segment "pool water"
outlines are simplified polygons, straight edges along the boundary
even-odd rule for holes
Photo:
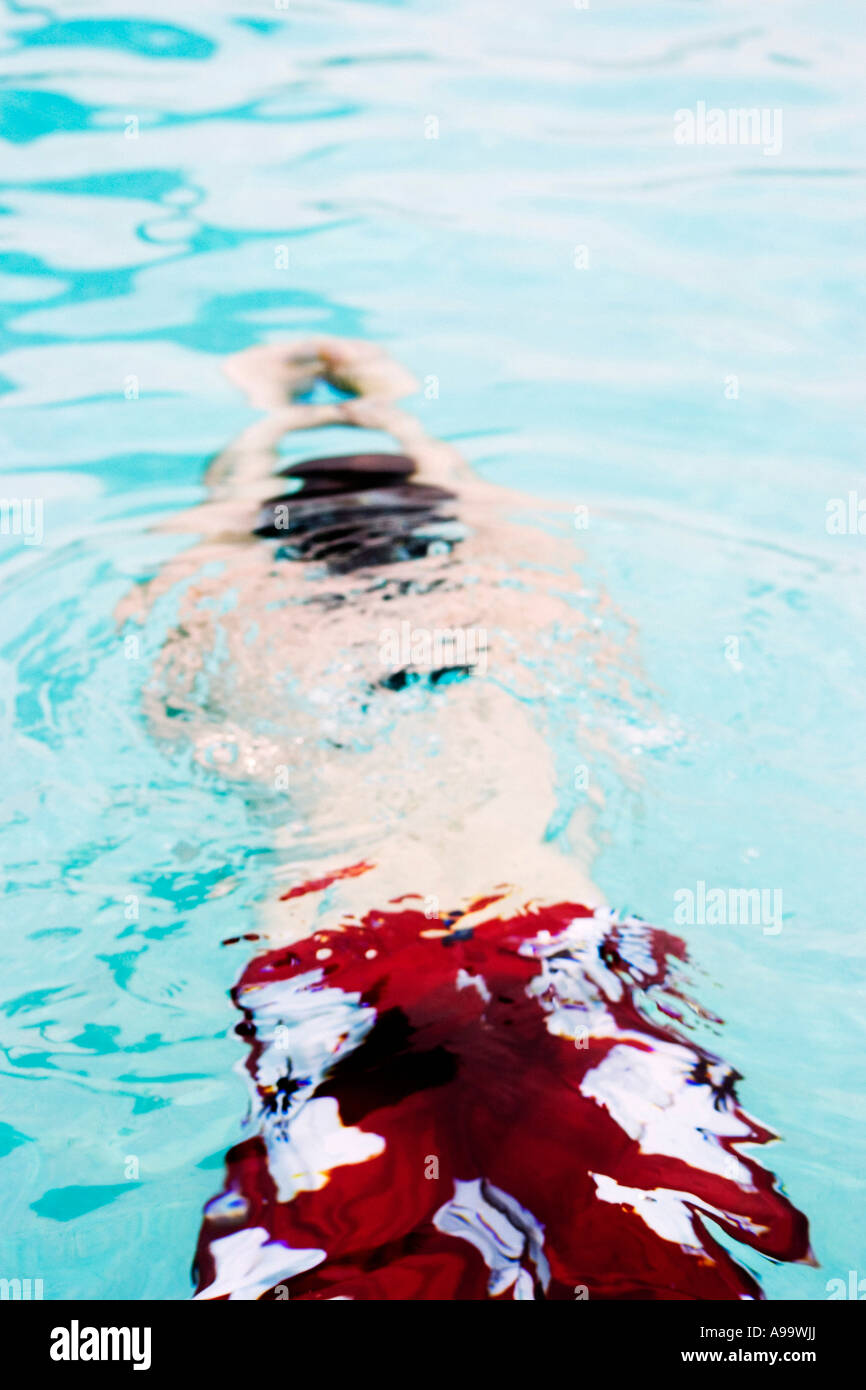
[[[124,645],[111,616],[117,600],[183,543],[149,527],[201,498],[203,463],[254,417],[220,372],[223,355],[289,333],[331,332],[381,341],[423,384],[407,407],[460,449],[484,478],[573,504],[586,589],[605,590],[635,625],[645,713],[596,692],[589,712],[630,756],[588,771],[602,795],[593,876],[613,904],[687,937],[692,987],[707,1012],[694,1035],[742,1071],[741,1099],[782,1141],[762,1157],[810,1219],[817,1268],[745,1258],[771,1298],[825,1299],[828,1280],[866,1273],[863,1158],[864,940],[860,923],[866,663],[862,636],[866,536],[828,529],[828,503],[865,493],[863,411],[864,126],[857,121],[866,43],[858,5],[726,4],[415,3],[108,0],[103,3],[8,4],[3,35],[2,497],[29,505],[5,510],[0,545],[0,661],[3,733],[0,1162],[4,1199],[0,1276],[43,1278],[45,1298],[186,1298],[202,1205],[216,1192],[246,1106],[230,990],[246,960],[221,940],[247,932],[282,866],[261,807],[147,737],[139,700],[159,635],[148,629],[137,653]],[[783,148],[676,143],[673,113],[698,106],[781,110]],[[782,926],[678,924],[677,894],[700,884],[781,892]],[[566,732],[559,757],[564,803],[573,794]],[[562,728],[582,705],[573,689],[563,695]]]

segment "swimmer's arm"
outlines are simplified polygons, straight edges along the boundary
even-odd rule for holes
[[[258,501],[273,495],[275,470],[279,461],[278,444],[287,433],[333,425],[375,430],[390,434],[403,452],[416,463],[417,481],[452,485],[471,480],[472,476],[461,456],[451,445],[430,436],[416,418],[387,400],[366,396],[346,401],[319,405],[289,405],[273,411],[247,428],[209,464],[204,480],[215,498],[241,496]]]
[[[418,425],[393,407],[392,402],[419,389],[413,376],[374,343],[317,336],[294,343],[257,346],[228,357],[223,365],[227,376],[243,391],[252,406],[269,414],[253,424],[211,462],[204,479],[215,495],[237,496],[239,488],[256,501],[265,499],[272,491],[271,477],[278,461],[278,444],[285,433],[335,424],[355,425],[390,430],[401,443],[410,436],[417,446],[432,444]],[[351,399],[314,405],[297,403],[297,397],[312,389],[318,380],[350,394]],[[364,406],[372,412],[369,422],[357,413]]]
[[[259,501],[273,495],[275,486],[274,471],[279,461],[278,446],[284,435],[290,432],[343,423],[341,403],[320,405],[288,405],[272,412],[248,427],[225,449],[210,462],[205,473],[204,482],[215,498],[226,497],[236,500],[246,499]]]
[[[394,401],[417,392],[418,384],[410,373],[374,343],[324,336],[318,336],[291,343],[263,345],[250,348],[227,358],[223,366],[227,376],[242,390],[253,407],[261,410],[278,411],[323,380],[355,397]]]
[[[156,529],[162,532],[181,532],[199,538],[191,549],[166,561],[153,579],[134,585],[115,610],[115,620],[121,625],[130,619],[141,623],[156,600],[213,559],[227,558],[234,546],[257,543],[252,533],[259,504],[280,489],[274,472],[279,460],[278,446],[285,433],[336,424],[360,426],[368,423],[351,414],[358,401],[310,405],[289,405],[276,410],[249,426],[207,465],[204,481],[210,495],[208,501],[166,519]],[[383,416],[381,424],[369,422],[368,427],[388,429]],[[383,411],[387,405],[378,403]]]
[[[279,440],[286,431],[338,423],[390,433],[403,451],[416,462],[417,480],[446,486],[470,483],[474,478],[456,449],[428,435],[418,420],[398,407],[395,402],[418,391],[418,381],[374,342],[315,336],[298,342],[257,346],[227,358],[223,368],[228,376],[245,394],[251,406],[271,412],[222,454],[209,471],[208,482],[214,486],[241,481],[253,486],[273,470]],[[350,399],[319,406],[291,404],[319,380],[350,394]]]

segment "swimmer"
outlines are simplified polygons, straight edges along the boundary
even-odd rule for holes
[[[370,344],[322,338],[252,349],[227,360],[227,376],[263,414],[208,466],[206,502],[170,523],[196,540],[120,604],[119,620],[169,624],[144,700],[153,735],[192,747],[196,760],[245,795],[267,791],[286,813],[268,814],[287,864],[256,924],[261,949],[234,989],[251,1103],[244,1140],[228,1153],[225,1190],[207,1206],[195,1265],[199,1299],[733,1299],[761,1297],[760,1286],[712,1235],[712,1227],[775,1260],[810,1259],[806,1221],[743,1147],[773,1138],[739,1107],[734,1072],[690,1037],[673,959],[684,956],[683,943],[632,918],[618,921],[592,880],[591,814],[558,791],[548,721],[579,685],[635,703],[631,631],[606,596],[584,591],[567,514],[475,477],[452,446],[432,438],[397,403],[416,388],[407,372]],[[286,435],[336,425],[389,433],[397,451],[308,458],[285,467],[278,448]],[[596,724],[573,720],[575,761],[616,754]],[[325,382],[336,399],[307,400]]]
[[[347,851],[375,860],[375,883],[343,885],[344,905],[362,907],[373,890],[385,900],[424,885],[427,896],[454,903],[515,873],[518,898],[532,881],[566,900],[603,901],[588,872],[592,854],[586,810],[573,809],[567,856],[550,847],[546,833],[559,814],[554,766],[542,723],[555,663],[576,676],[591,651],[591,683],[627,688],[623,651],[602,622],[617,615],[604,595],[590,611],[581,590],[571,513],[477,479],[451,446],[432,438],[395,402],[415,387],[407,372],[370,344],[318,338],[290,346],[256,348],[228,359],[226,373],[265,414],[215,459],[206,471],[207,501],[165,525],[198,539],[120,603],[118,619],[142,621],[160,600],[170,598],[178,607],[144,697],[151,730],[160,738],[190,744],[199,763],[239,782],[288,783],[293,814],[276,841],[290,848],[298,882],[344,864]],[[336,425],[388,432],[401,453],[314,459],[275,476],[284,435]],[[319,380],[352,396],[318,405],[298,401]],[[420,660],[393,661],[414,635]],[[302,932],[310,922],[299,903],[291,919]],[[605,743],[587,724],[586,742]]]

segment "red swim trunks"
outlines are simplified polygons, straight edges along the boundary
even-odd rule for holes
[[[227,1154],[227,1189],[207,1207],[196,1259],[199,1298],[434,1300],[529,1299],[733,1299],[762,1297],[760,1287],[713,1236],[714,1230],[779,1262],[809,1257],[807,1221],[779,1191],[771,1174],[741,1149],[774,1138],[742,1111],[733,1092],[737,1074],[694,1042],[677,1022],[684,1008],[670,977],[670,958],[685,956],[681,941],[635,920],[561,903],[462,931],[401,905],[253,960],[235,990],[253,1095],[248,1136]]]

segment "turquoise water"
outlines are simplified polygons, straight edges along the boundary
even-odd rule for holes
[[[591,715],[633,751],[633,776],[592,765],[605,796],[594,876],[612,902],[688,937],[694,994],[725,1023],[697,1027],[744,1075],[743,1102],[782,1136],[765,1158],[811,1221],[818,1269],[748,1261],[771,1297],[826,1298],[826,1280],[866,1271],[863,1209],[863,949],[859,904],[864,739],[863,536],[827,533],[827,501],[866,489],[861,406],[864,128],[858,113],[866,44],[859,6],[696,4],[374,4],[105,0],[105,5],[8,5],[3,34],[2,354],[4,497],[43,502],[42,538],[0,534],[4,911],[0,953],[0,1174],[4,1196],[0,1275],[43,1278],[46,1297],[185,1298],[202,1205],[214,1192],[247,1103],[228,992],[244,963],[243,949],[218,943],[248,929],[280,863],[257,808],[147,738],[138,702],[158,633],[130,660],[111,619],[116,600],[180,544],[147,527],[201,498],[202,463],[253,417],[219,371],[223,354],[288,333],[323,331],[379,340],[428,387],[407,405],[489,479],[589,507],[583,573],[633,620],[648,701],[641,717],[600,696]],[[697,883],[783,891],[784,928],[674,926],[674,893]],[[674,111],[698,104],[782,110],[783,150],[675,144]]]

